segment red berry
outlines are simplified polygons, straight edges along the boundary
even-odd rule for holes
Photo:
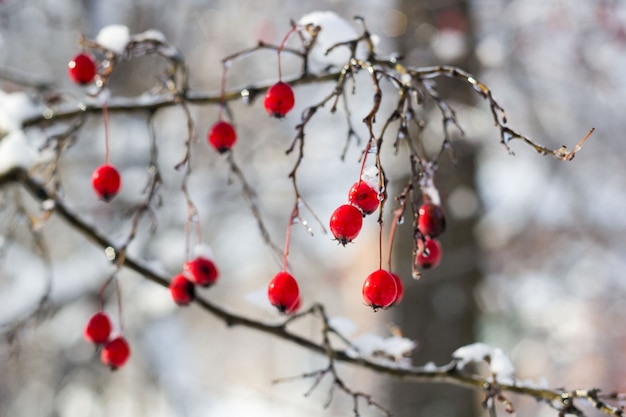
[[[364,181],[359,181],[350,188],[348,198],[349,202],[362,210],[364,214],[371,214],[376,211],[380,204],[378,192],[367,183]]]
[[[441,260],[442,255],[442,251],[440,243],[435,239],[427,238],[423,244],[420,239],[418,242],[418,251],[416,257],[416,264],[421,267],[426,269],[433,268],[437,267]]]
[[[169,285],[169,289],[172,297],[176,304],[183,306],[183,305],[187,305],[192,302],[195,297],[195,290],[194,283],[188,279],[185,275],[179,274],[173,277]]]
[[[446,224],[444,214],[440,206],[429,202],[422,204],[418,211],[418,227],[420,231],[424,236],[433,237],[439,236],[445,229]]]
[[[293,313],[298,309],[300,301],[298,284],[293,276],[285,271],[278,272],[270,282],[268,288],[268,299],[273,306],[277,307],[280,312],[285,313]]]
[[[279,81],[267,90],[264,101],[264,106],[270,116],[278,118],[283,118],[294,106],[295,100],[293,91],[289,84]]]
[[[217,121],[210,129],[208,135],[208,142],[220,153],[224,153],[230,150],[233,146],[237,139],[237,135],[236,131],[232,125],[225,121]]]
[[[119,336],[105,344],[101,354],[101,361],[104,365],[109,366],[114,370],[124,365],[130,356],[130,348],[124,337]]]
[[[397,290],[396,281],[390,273],[384,270],[379,269],[368,276],[364,282],[362,292],[364,302],[375,310],[388,307],[394,302],[397,296]]]
[[[396,296],[392,304],[392,306],[397,304],[400,303],[403,298],[404,291],[403,286],[402,280],[401,279],[397,274],[393,273],[391,273],[392,277],[393,277],[396,284]]]
[[[344,204],[336,209],[331,216],[330,221],[330,229],[335,238],[344,246],[353,240],[357,237],[362,227],[363,217],[362,213],[360,209],[350,204]]]
[[[208,287],[215,283],[218,279],[219,273],[213,261],[203,257],[199,256],[194,259],[185,263],[184,270],[192,282],[203,287]]]
[[[99,344],[106,342],[108,339],[112,330],[112,324],[108,315],[102,311],[93,315],[88,322],[84,330],[84,336],[86,340],[92,343]]]
[[[84,53],[80,53],[73,58],[68,64],[68,73],[73,82],[80,84],[87,84],[93,81],[97,72],[97,70],[95,62],[91,55]]]
[[[121,185],[121,178],[119,173],[115,167],[109,164],[105,164],[97,168],[92,175],[92,186],[98,197],[107,202],[111,200],[119,192]]]

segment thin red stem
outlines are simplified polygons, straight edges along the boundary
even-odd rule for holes
[[[278,66],[278,81],[282,81],[281,55],[282,50],[283,50],[288,39],[292,34],[296,32],[298,28],[297,25],[292,25],[291,29],[290,29],[284,37],[277,50]]]
[[[381,222],[379,225],[379,269],[382,269],[383,257],[383,225]]]
[[[388,251],[387,255],[388,269],[391,273],[391,264],[392,250],[396,231],[398,222],[404,211],[402,206],[394,211],[394,218],[393,218],[390,230],[388,242]]]
[[[364,152],[359,173],[359,182],[360,182],[364,171],[367,158],[367,157],[371,148],[372,139],[370,139],[367,144]]]
[[[107,104],[106,100],[102,104],[103,120],[105,132],[105,164],[109,165],[110,161],[110,156],[109,133],[109,116]]]
[[[123,317],[122,301],[121,286],[119,285],[119,281],[117,277],[117,275],[114,275],[116,294],[118,305],[118,317],[120,328],[120,333],[123,333],[124,328]]]
[[[288,259],[290,242],[292,226],[294,222],[294,219],[298,217],[298,204],[297,201],[290,215],[286,233],[285,242],[284,252],[283,257],[283,271],[287,272]]]
[[[227,76],[228,68],[230,67],[230,63],[224,61],[223,64],[221,83],[220,98],[220,104],[218,116],[218,120],[221,121],[223,120],[223,112],[225,105],[226,86],[227,80]]]

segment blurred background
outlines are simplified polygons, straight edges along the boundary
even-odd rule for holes
[[[387,337],[396,328],[419,344],[412,357],[414,364],[447,363],[456,347],[479,341],[503,348],[515,362],[517,378],[556,387],[626,390],[625,282],[621,272],[626,269],[626,178],[622,156],[626,91],[626,5],[616,0],[358,1],[354,0],[280,1],[145,1],[0,0],[0,88],[7,93],[24,91],[34,96],[38,91],[15,82],[16,77],[49,82],[65,101],[80,103],[84,92],[67,79],[67,62],[78,52],[81,33],[92,39],[106,24],[127,24],[132,34],[155,28],[180,49],[188,64],[191,89],[218,92],[222,58],[262,40],[278,44],[294,19],[316,10],[331,10],[349,20],[359,14],[378,38],[380,54],[401,53],[407,66],[456,65],[480,77],[507,112],[510,126],[551,148],[575,145],[592,126],[597,130],[574,160],[567,164],[537,155],[529,146],[513,142],[514,157],[502,147],[487,104],[456,80],[441,81],[440,92],[455,108],[466,135],[455,137],[458,164],[442,159],[437,181],[448,220],[442,264],[415,282],[410,277],[411,239],[410,221],[400,227],[392,263],[405,282],[405,298],[399,306],[375,314],[361,303],[362,280],[378,266],[378,226],[370,217],[356,242],[343,249],[322,232],[311,212],[302,211],[316,234],[312,237],[299,224],[294,226],[289,264],[303,291],[304,307],[322,301],[332,317],[348,317],[357,327],[352,337],[373,333]],[[0,416],[289,416],[351,416],[351,399],[338,393],[327,411],[322,408],[330,386],[322,384],[308,397],[303,396],[313,381],[302,380],[274,385],[270,381],[325,367],[324,358],[242,328],[228,328],[196,307],[176,308],[166,290],[126,270],[120,274],[125,332],[133,352],[129,365],[114,373],[101,366],[93,347],[82,339],[83,325],[99,307],[97,291],[113,270],[101,251],[53,215],[44,228],[53,268],[43,262],[24,219],[15,214],[20,203],[37,212],[35,203],[17,189],[4,189],[0,201]],[[211,246],[221,272],[219,284],[201,294],[232,311],[270,321],[280,317],[260,301],[271,278],[281,267],[264,241],[226,161],[206,146],[205,133],[217,117],[218,106],[191,106],[200,141],[194,145],[190,193],[198,207],[204,242]],[[142,198],[150,145],[147,114],[111,115],[111,157],[124,176],[124,189],[111,205],[97,201],[90,188],[90,174],[104,159],[102,118],[91,116],[64,157],[59,172],[68,204],[118,241],[128,233],[130,211]],[[258,194],[258,205],[274,241],[281,247],[294,193],[287,175],[296,159],[283,154],[293,138],[300,110],[326,96],[333,85],[298,86],[294,113],[280,122],[267,118],[259,102],[231,104],[240,138],[233,156]],[[163,206],[157,211],[158,231],[152,236],[145,221],[129,251],[173,276],[184,262],[186,206],[180,190],[182,174],[173,167],[184,156],[185,120],[181,108],[161,109],[153,119],[163,179]],[[340,159],[347,132],[345,117],[324,109],[310,122],[299,180],[302,195],[323,221],[346,199],[347,191],[358,177],[360,146],[350,146],[344,163]],[[350,387],[371,393],[398,416],[484,416],[478,394],[457,387],[397,381],[346,366],[339,368]],[[165,63],[147,56],[119,66],[110,81],[111,95],[134,97],[151,88]],[[275,53],[260,52],[232,64],[228,89],[276,79]],[[393,196],[405,185],[408,168],[405,153],[395,156],[389,139],[382,154]],[[371,107],[372,88],[366,78],[360,78],[352,102],[353,121],[362,137],[367,137],[360,121]],[[556,411],[530,400],[511,396],[519,415],[554,416]],[[11,325],[34,311],[50,277],[52,281],[51,303],[43,314],[17,328]],[[441,143],[440,119],[435,111],[427,116],[426,136],[435,148]],[[296,323],[298,330],[314,338],[320,330],[314,323]],[[116,299],[111,292],[104,307],[116,317]],[[285,57],[286,76],[297,72],[297,62]],[[29,129],[29,135],[45,135],[48,130]],[[365,407],[364,415],[378,415]]]

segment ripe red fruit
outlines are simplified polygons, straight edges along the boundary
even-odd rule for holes
[[[444,214],[442,208],[438,205],[428,202],[423,204],[422,204],[418,211],[418,227],[420,231],[424,236],[433,237],[439,236],[445,229],[446,224]]]
[[[364,181],[358,181],[350,189],[348,197],[349,202],[362,210],[364,214],[368,215],[376,211],[380,203],[378,192],[367,183]]]
[[[300,300],[298,284],[293,276],[285,271],[278,272],[270,282],[268,288],[268,298],[271,304],[276,307],[282,313],[294,313],[299,308]]]
[[[430,238],[426,238],[423,244],[420,239],[418,242],[418,251],[416,257],[416,264],[421,267],[426,269],[433,268],[437,267],[441,260],[442,255],[442,251],[440,243],[435,239]]]
[[[107,202],[111,200],[119,192],[121,185],[121,178],[119,173],[115,167],[108,164],[104,164],[95,170],[92,175],[92,186],[98,197]]]
[[[295,99],[293,91],[289,84],[279,81],[267,90],[264,101],[264,106],[270,116],[278,118],[282,118],[294,107]]]
[[[188,305],[195,297],[195,290],[194,283],[188,279],[185,275],[179,274],[173,277],[169,285],[169,289],[172,297],[176,304],[183,306],[184,305]]]
[[[73,58],[68,64],[68,74],[72,81],[78,84],[87,84],[93,81],[97,72],[97,70],[95,62],[91,55],[84,53],[80,53]]]
[[[217,121],[210,129],[208,135],[208,143],[212,146],[220,153],[224,153],[230,150],[233,146],[237,139],[237,135],[236,131],[232,125],[225,121]]]
[[[93,315],[88,322],[84,330],[84,336],[86,340],[92,343],[99,344],[106,342],[108,339],[112,330],[112,324],[110,318],[106,313],[101,311]]]
[[[403,295],[404,292],[403,285],[401,278],[396,274],[395,273],[391,273],[391,274],[394,279],[396,286],[396,295],[394,300],[391,306],[393,306],[401,302]]]
[[[336,209],[331,216],[330,221],[330,229],[334,237],[344,246],[353,240],[357,237],[362,227],[363,215],[360,209],[350,204],[344,204]]]
[[[362,294],[364,302],[375,310],[388,307],[393,304],[397,296],[397,287],[395,279],[389,272],[382,269],[379,269],[368,276],[364,282],[362,290]]]
[[[124,337],[119,336],[106,343],[101,353],[101,361],[104,365],[109,366],[114,370],[124,365],[130,356],[130,348]]]
[[[219,273],[213,261],[198,255],[195,259],[186,262],[183,268],[190,280],[194,283],[203,287],[207,287],[215,283],[219,277]]]

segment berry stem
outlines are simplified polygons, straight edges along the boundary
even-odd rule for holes
[[[290,215],[286,233],[285,242],[284,252],[283,257],[283,271],[286,272],[287,270],[289,250],[291,235],[291,230],[295,219],[298,217],[299,213],[298,207],[298,203],[297,201]]]
[[[121,290],[121,286],[119,285],[119,281],[116,274],[112,275],[115,282],[115,286],[118,308],[118,320],[120,328],[120,332],[123,333],[124,327],[123,318],[122,320],[123,315],[122,298]]]
[[[388,269],[391,273],[391,265],[392,251],[397,225],[404,212],[404,206],[394,209],[394,216],[391,225],[389,234],[387,259]]]
[[[105,98],[102,105],[103,119],[105,134],[105,164],[108,165],[110,164],[110,156],[109,133],[109,115],[108,111],[107,102]]]
[[[106,280],[101,286],[99,290],[97,295],[98,297],[98,301],[100,308],[101,311],[104,310],[104,293],[106,289],[111,282],[114,276],[114,275],[109,276]]]
[[[220,99],[220,104],[218,116],[218,120],[223,121],[223,112],[225,105],[226,86],[227,82],[227,73],[230,66],[230,62],[223,60],[222,63],[222,76],[221,80]]]
[[[286,43],[290,36],[298,30],[298,26],[294,24],[292,24],[292,26],[285,36],[284,37],[277,50],[278,66],[278,81],[282,81],[281,55],[281,53],[284,48]]]
[[[368,155],[371,148],[372,139],[370,139],[367,144],[365,148],[362,160],[358,178],[359,184],[361,181],[361,179],[364,171],[367,158]]]

